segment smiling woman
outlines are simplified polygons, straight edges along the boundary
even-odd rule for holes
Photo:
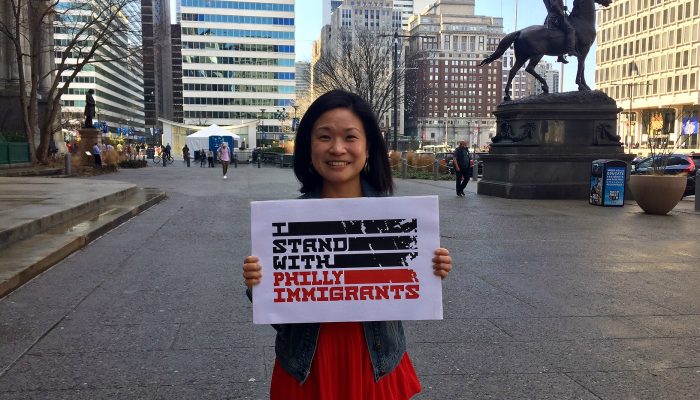
[[[387,154],[387,150],[376,119],[367,102],[355,94],[339,90],[334,90],[319,97],[309,108],[300,123],[296,137],[294,170],[297,177],[302,184],[301,193],[317,192],[335,197],[358,197],[363,194],[360,187],[362,179],[385,196],[393,193],[393,186]]]
[[[401,321],[373,321],[290,324],[273,325],[277,331],[275,346],[276,358],[271,380],[270,399],[306,399],[373,400],[384,399],[407,400],[420,391],[420,383],[406,351],[406,342]],[[321,96],[311,104],[300,123],[296,137],[294,160],[294,172],[302,185],[301,190],[304,199],[366,197],[383,197],[392,194],[393,187],[386,147],[373,112],[367,102],[355,94],[340,90],[334,90]],[[413,284],[395,284],[399,281],[413,282],[414,276],[404,277],[405,272],[397,268],[379,271],[388,284],[370,285],[362,268],[373,262],[383,265],[406,265],[395,260],[408,255],[381,252],[375,239],[370,246],[366,241],[349,238],[346,244],[333,236],[333,254],[295,254],[277,258],[272,278],[275,285],[276,302],[339,301],[357,301],[369,299],[418,298],[418,286]],[[244,259],[243,274],[252,300],[252,288],[264,279],[259,257],[252,255]],[[435,249],[433,261],[434,275],[445,278],[453,266],[447,249]],[[332,244],[324,241],[304,243],[294,237],[275,244],[276,248],[292,245],[303,251]],[[392,243],[402,242],[406,249],[412,249],[413,238],[391,238]],[[319,274],[319,267],[349,266],[351,271],[336,269]],[[389,220],[391,225],[412,227],[416,220],[397,221]],[[294,233],[294,229],[280,224],[278,232]],[[321,222],[326,232],[333,231],[332,222]],[[356,221],[363,230],[369,221]],[[370,249],[359,255],[351,249]],[[342,233],[351,227],[343,220]],[[287,286],[294,279],[294,287],[302,283],[302,289]]]

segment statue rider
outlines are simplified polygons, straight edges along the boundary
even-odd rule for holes
[[[569,21],[566,15],[566,9],[567,9],[562,0],[543,0],[548,13],[546,20],[546,26],[553,26],[564,32],[565,36],[565,53],[571,56],[579,56],[579,54],[576,50],[575,45],[575,29]],[[566,64],[568,62],[564,56],[560,55],[557,61]]]
[[[93,95],[94,91],[93,89],[89,89],[86,95],[85,102],[84,114],[85,118],[84,124],[84,128],[93,128],[93,119],[95,115],[96,107],[95,101]]]

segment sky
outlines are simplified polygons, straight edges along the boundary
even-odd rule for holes
[[[518,3],[517,27],[521,29],[530,25],[541,25],[546,17],[546,11],[543,3],[538,0],[476,0],[476,8],[475,13],[478,15],[504,17],[504,33],[509,33],[516,30],[515,19],[515,13],[516,3]],[[295,6],[296,18],[296,61],[311,61],[312,42],[318,38],[322,25],[322,8],[320,0],[296,0]],[[585,78],[587,83],[591,88],[595,88],[594,72],[595,68],[595,42],[587,57]],[[570,63],[564,69],[564,91],[577,90],[574,80],[576,65],[575,59],[571,59]],[[546,57],[543,59],[555,64],[557,70],[561,64],[555,62],[555,57]],[[170,0],[173,16],[175,12],[175,0]],[[573,0],[565,0],[565,4],[571,9]]]

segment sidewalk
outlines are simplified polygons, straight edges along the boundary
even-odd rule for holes
[[[475,182],[469,182],[465,199],[454,195],[454,181],[396,181],[396,195],[439,195],[441,243],[454,257],[454,272],[443,283],[444,321],[406,322],[408,350],[424,389],[417,399],[695,399],[700,391],[700,214],[694,212],[692,200],[685,200],[667,216],[647,216],[631,201],[621,208],[595,207],[581,201],[511,200],[477,195]],[[177,161],[172,166],[129,170],[89,179],[93,186],[110,185],[109,181],[128,182],[142,188],[155,187],[168,192],[168,199],[118,227],[0,300],[0,399],[266,399],[274,357],[274,329],[252,324],[251,306],[244,294],[240,262],[250,251],[249,201],[295,198],[299,190],[291,169],[243,166],[229,169],[229,180],[223,181],[220,168],[187,168]]]

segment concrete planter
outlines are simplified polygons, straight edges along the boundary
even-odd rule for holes
[[[643,211],[649,214],[664,215],[671,211],[678,203],[682,198],[686,185],[687,177],[684,175],[630,175],[629,187],[635,200]]]

